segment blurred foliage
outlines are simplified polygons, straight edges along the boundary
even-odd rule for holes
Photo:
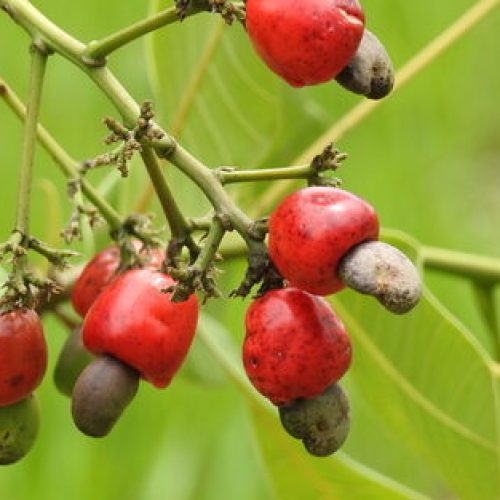
[[[425,281],[430,290],[421,306],[407,317],[392,318],[369,299],[344,292],[333,302],[352,333],[356,353],[353,369],[344,381],[353,406],[352,431],[345,448],[336,458],[321,460],[310,457],[279,428],[276,412],[250,391],[242,375],[237,345],[242,339],[245,301],[224,299],[208,304],[193,354],[169,389],[162,393],[146,385],[109,438],[95,441],[77,434],[70,418],[68,400],[56,391],[49,375],[67,332],[50,316],[45,321],[51,356],[49,372],[39,392],[42,409],[41,435],[33,451],[19,464],[0,470],[0,499],[100,500],[271,499],[459,498],[485,500],[499,498],[498,443],[500,411],[493,406],[500,389],[492,384],[491,340],[469,284],[458,278],[427,272]],[[339,173],[346,187],[369,200],[377,208],[383,225],[402,229],[423,243],[500,257],[500,139],[500,115],[495,108],[500,99],[500,71],[497,61],[499,8],[484,20],[341,140],[338,146],[351,156]],[[110,58],[110,65],[138,101],[153,98],[161,124],[174,128],[182,143],[210,165],[275,166],[288,165],[359,100],[333,83],[301,90],[287,88],[256,58],[240,26],[227,27],[214,17],[205,13],[129,46]],[[85,159],[104,151],[102,117],[117,114],[92,84],[61,57],[50,58],[41,120],[75,158]],[[474,4],[471,0],[448,2],[364,2],[369,27],[384,41],[398,68]],[[86,42],[104,35],[146,15],[146,3],[89,0],[64,8],[55,0],[33,2],[65,29]],[[51,241],[69,212],[64,181],[46,153],[38,148],[33,203],[33,234]],[[0,181],[3,209],[0,219],[0,239],[7,239],[15,216],[16,168],[20,160],[21,126],[0,101]],[[27,91],[28,37],[5,16],[0,16],[0,73],[22,97]],[[138,162],[127,180],[117,180],[117,173],[95,172],[88,177],[109,194],[110,199],[123,213],[132,210],[147,182]],[[181,176],[167,168],[176,196],[187,213],[198,215],[207,207],[200,193]],[[231,187],[245,208],[253,206],[266,185]],[[222,287],[228,292],[243,275],[243,261],[225,263]],[[161,0],[152,0],[150,11],[166,6]],[[197,92],[188,98],[197,74]],[[98,244],[108,241],[104,232],[99,233]],[[87,246],[76,245],[88,258]]]

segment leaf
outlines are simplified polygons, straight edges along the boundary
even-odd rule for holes
[[[282,84],[262,63],[258,63],[242,26],[236,22],[230,27],[225,25],[220,16],[203,13],[152,34],[150,45],[150,73],[160,118],[170,132],[180,140],[185,147],[209,165],[237,165],[253,168],[268,154],[283,124]],[[154,12],[166,7],[162,1],[154,0],[151,5]]]
[[[312,493],[323,498],[377,499],[418,498],[426,497],[362,464],[354,460],[345,453],[341,453],[330,459],[316,459],[309,457],[298,442],[287,436],[279,426],[276,409],[255,391],[243,372],[238,351],[231,336],[219,322],[207,315],[203,315],[200,322],[202,326],[199,331],[200,339],[247,396],[257,424],[256,429],[260,437],[259,442],[266,463],[272,474],[272,480],[277,493],[277,498],[310,498]]]
[[[498,498],[498,445],[495,424],[499,417],[493,404],[491,362],[473,336],[440,305],[428,290],[414,312],[404,317],[395,317],[388,314],[372,299],[346,291],[332,303],[344,321],[353,339],[355,355],[351,375],[368,400],[391,426],[394,431],[437,469],[450,487],[462,498]]]

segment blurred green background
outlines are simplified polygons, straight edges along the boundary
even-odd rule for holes
[[[53,317],[44,321],[50,348],[50,368],[39,392],[42,409],[42,429],[33,451],[21,463],[0,470],[0,499],[5,500],[45,499],[168,500],[233,498],[238,499],[499,498],[498,442],[500,385],[491,357],[494,348],[467,281],[434,273],[424,275],[431,292],[420,308],[406,318],[391,318],[368,299],[343,292],[335,304],[353,335],[356,361],[345,382],[353,407],[352,433],[337,458],[312,459],[280,429],[275,415],[234,382],[241,374],[237,347],[242,338],[245,301],[224,299],[208,303],[192,355],[170,388],[160,393],[143,383],[138,397],[109,437],[95,441],[78,434],[71,421],[68,400],[54,389],[50,372],[67,333]],[[346,188],[364,197],[377,207],[383,226],[400,229],[425,244],[500,257],[500,72],[498,61],[500,9],[496,8],[479,24],[345,136],[337,145],[350,156],[339,173]],[[110,58],[110,65],[137,101],[153,99],[161,125],[174,129],[183,144],[211,166],[228,165],[251,167],[289,165],[319,136],[361,100],[332,83],[309,89],[289,89],[269,72],[253,53],[240,26],[223,27],[217,18],[204,14],[134,43]],[[41,115],[44,124],[76,159],[88,159],[104,151],[102,118],[117,113],[84,75],[58,56],[50,58]],[[382,39],[398,68],[475,3],[469,0],[449,2],[364,2],[368,27]],[[83,42],[98,38],[167,5],[159,0],[149,3],[87,0],[64,5],[55,0],[33,2],[49,17]],[[37,150],[32,212],[32,233],[59,246],[57,234],[69,215],[64,180],[44,150]],[[7,239],[15,217],[16,171],[20,160],[21,126],[5,105],[0,102],[0,189],[1,195],[0,240]],[[24,99],[27,89],[29,39],[6,15],[0,17],[0,74]],[[121,181],[116,173],[92,172],[90,178],[124,214],[133,209],[147,181],[138,162],[128,179]],[[207,206],[200,193],[170,167],[167,171],[177,199],[189,215],[201,215]],[[230,189],[245,209],[254,208],[266,185],[251,185]],[[229,292],[245,272],[243,261],[223,264],[222,287]],[[202,75],[198,90],[183,119],[179,119],[179,105],[197,71]],[[206,66],[200,65],[207,43],[215,48]],[[108,243],[103,231],[95,240],[98,247]],[[75,245],[87,259],[90,246]]]

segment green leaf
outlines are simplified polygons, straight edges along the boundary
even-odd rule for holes
[[[218,15],[202,13],[153,34],[150,40],[150,74],[160,119],[174,136],[178,137],[184,146],[211,166],[226,165],[255,166],[266,156],[275,142],[283,123],[282,84],[262,63],[258,62],[241,25],[236,22],[229,28]],[[151,3],[153,12],[165,8],[165,3],[155,0]]]
[[[393,431],[436,469],[448,485],[461,498],[497,498],[499,493],[498,454],[499,447],[496,425],[500,416],[494,404],[492,389],[494,364],[472,334],[462,325],[426,290],[421,302],[413,312],[403,317],[393,316],[383,310],[372,298],[345,291],[332,302],[344,321],[353,339],[354,347],[354,361],[351,373],[355,383],[362,391],[367,399],[390,425]]]
[[[242,369],[239,352],[231,336],[223,326],[213,318],[207,315],[202,315],[199,333],[200,339],[247,396],[255,419],[260,448],[270,472],[273,484],[278,498],[308,498],[312,495],[330,498],[375,499],[426,498],[426,497],[358,462],[345,453],[336,454],[334,458],[324,459],[316,459],[308,456],[297,441],[286,435],[280,427],[276,409],[253,389]]]

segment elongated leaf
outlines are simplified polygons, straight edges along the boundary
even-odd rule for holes
[[[255,57],[242,27],[237,23],[230,27],[226,26],[218,15],[199,14],[176,25],[169,26],[168,30],[156,32],[151,39],[151,75],[161,118],[171,132],[181,140],[184,145],[210,165],[237,165],[254,166],[265,157],[275,140],[283,122],[282,110],[281,83],[261,64],[255,64]],[[166,4],[158,0],[151,3],[153,11],[165,8]]]
[[[239,353],[230,335],[221,324],[205,314],[201,319],[200,338],[212,354],[248,396],[251,408],[255,417],[261,450],[272,475],[272,479],[278,498],[298,499],[311,497],[332,498],[347,498],[358,499],[369,498],[378,499],[424,498],[426,497],[362,464],[350,458],[348,454],[342,453],[330,459],[316,459],[309,457],[298,442],[286,435],[280,427],[276,409],[271,405],[254,390],[242,370]]]
[[[370,402],[391,426],[394,431],[435,467],[451,488],[462,498],[497,498],[500,492],[498,458],[500,448],[497,425],[500,419],[494,396],[497,373],[495,364],[474,336],[441,305],[430,291],[426,290],[422,301],[412,313],[402,317],[393,316],[383,310],[375,300],[352,292],[344,292],[331,302],[344,320],[354,340],[355,362],[351,371],[355,382]]]

